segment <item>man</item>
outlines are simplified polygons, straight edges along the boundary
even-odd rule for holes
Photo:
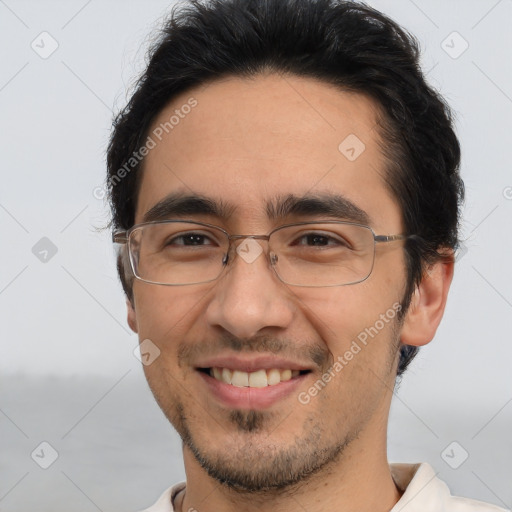
[[[127,297],[128,322],[153,360],[144,366],[147,380],[161,409],[181,436],[187,481],[168,489],[149,511],[308,510],[381,511],[502,510],[495,506],[452,496],[428,464],[387,464],[386,427],[394,385],[419,348],[432,340],[443,314],[453,273],[463,186],[458,171],[460,152],[447,105],[423,80],[415,41],[387,17],[361,4],[330,0],[219,0],[191,3],[173,13],[130,102],[116,120],[108,152],[109,183],[116,242],[120,244],[118,268]]]

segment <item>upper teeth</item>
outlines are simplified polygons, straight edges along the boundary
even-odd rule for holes
[[[291,378],[299,375],[300,371],[287,369],[282,370],[278,369],[270,369],[268,370],[262,369],[252,372],[247,372],[225,368],[214,367],[210,369],[210,375],[216,379],[225,383],[238,387],[255,387],[259,388],[277,384],[281,382],[290,380]]]

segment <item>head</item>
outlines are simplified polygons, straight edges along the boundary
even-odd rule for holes
[[[447,104],[424,80],[418,63],[419,52],[415,39],[383,15],[359,3],[328,0],[219,0],[191,3],[174,11],[151,51],[148,65],[125,109],[117,116],[107,154],[108,180],[114,228],[127,230],[144,219],[146,214],[171,194],[196,197],[180,210],[180,217],[218,225],[232,234],[267,234],[281,224],[320,218],[328,195],[341,196],[366,214],[375,234],[408,234],[407,240],[376,248],[373,273],[363,282],[348,286],[299,288],[282,283],[270,270],[265,257],[248,264],[236,256],[216,282],[174,287],[145,283],[133,278],[124,246],[119,253],[118,270],[128,301],[129,326],[158,346],[162,356],[144,368],[153,394],[195,458],[212,476],[245,490],[285,486],[304,478],[340,455],[357,437],[375,437],[387,415],[393,381],[403,373],[419,348],[431,340],[442,316],[453,270],[453,254],[458,242],[459,210],[464,188],[458,172],[460,151]],[[283,412],[272,408],[233,408],[209,401],[198,365],[222,353],[237,353],[245,357],[258,352],[298,360],[307,369],[296,388],[297,395],[328,372],[332,381],[307,404],[286,399],[284,411],[295,416],[292,429]],[[224,449],[247,458],[244,472],[215,448],[214,440],[222,437]],[[332,365],[349,350],[354,356],[337,372]],[[291,208],[283,218],[273,214],[302,198],[301,208]],[[343,153],[347,139],[355,147],[356,159]],[[283,463],[290,467],[285,477],[279,477]],[[210,205],[224,206],[224,217]]]

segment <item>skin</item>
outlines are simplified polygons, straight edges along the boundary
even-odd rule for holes
[[[337,357],[345,353],[354,339],[403,297],[406,280],[402,242],[378,244],[373,272],[367,280],[355,285],[324,288],[303,288],[284,285],[273,273],[266,258],[260,257],[250,264],[237,256],[222,276],[214,283],[173,287],[133,281],[134,303],[128,303],[128,323],[141,340],[149,339],[158,346],[162,354],[143,370],[160,407],[185,441],[183,451],[187,482],[186,491],[177,498],[177,510],[217,511],[256,511],[270,505],[274,511],[388,511],[402,496],[391,477],[386,454],[387,421],[394,386],[400,342],[420,346],[432,340],[443,313],[453,273],[453,263],[439,263],[430,268],[415,293],[403,323],[389,322],[306,406],[300,403],[295,392],[264,411],[231,410],[215,401],[193,365],[199,357],[220,354],[270,354],[269,340],[277,347],[277,355],[297,360],[312,368],[298,391],[307,391]],[[182,93],[163,110],[153,124],[155,128],[193,95],[199,104],[146,156],[136,210],[136,224],[153,205],[172,192],[196,193],[234,204],[237,210],[226,221],[205,214],[193,218],[218,225],[233,234],[265,234],[285,222],[268,220],[264,203],[278,194],[340,193],[369,214],[371,227],[377,235],[403,233],[401,211],[384,180],[385,161],[378,146],[377,120],[380,108],[370,99],[360,94],[344,92],[313,79],[267,74],[250,79],[230,78]],[[349,134],[356,134],[366,145],[365,151],[352,163],[337,148]],[[309,220],[291,216],[286,222]],[[312,349],[322,356],[312,360]],[[231,485],[218,482],[222,475]]]

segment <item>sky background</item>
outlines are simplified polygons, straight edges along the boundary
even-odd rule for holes
[[[178,440],[153,402],[134,351],[138,339],[126,325],[124,297],[116,275],[109,228],[109,211],[101,192],[105,174],[105,153],[113,115],[125,104],[134,80],[142,69],[149,38],[173,3],[162,1],[56,1],[0,0],[0,43],[3,49],[0,70],[1,153],[0,224],[3,236],[0,276],[1,354],[0,367],[0,511],[26,510],[36,504],[42,510],[55,510],[76,499],[76,510],[136,510],[154,502],[160,492],[183,476]],[[456,124],[463,151],[461,172],[467,188],[463,227],[464,247],[459,258],[445,316],[434,342],[423,348],[406,375],[393,404],[390,425],[390,460],[430,462],[455,492],[510,507],[512,503],[512,379],[510,375],[512,315],[512,170],[512,68],[510,64],[512,0],[373,0],[370,4],[390,15],[417,36],[423,49],[422,64],[430,82],[443,94],[456,113]],[[29,455],[43,442],[48,442],[59,455],[55,463],[43,471]],[[469,456],[457,469],[448,465],[446,454],[455,454],[456,463]]]

